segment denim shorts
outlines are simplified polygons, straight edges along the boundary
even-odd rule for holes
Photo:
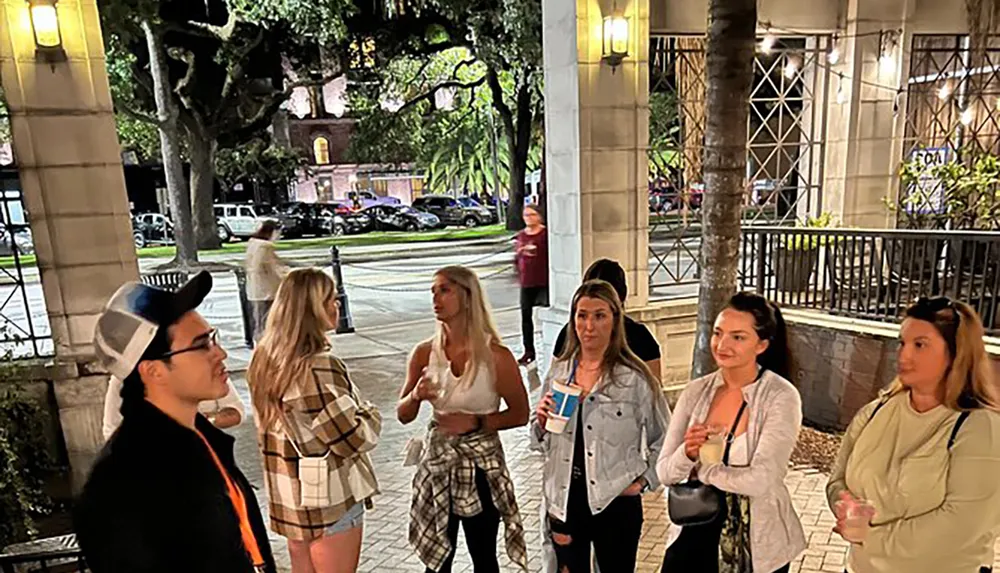
[[[361,526],[364,520],[365,506],[363,502],[359,502],[353,506],[335,523],[324,530],[324,535],[328,536],[344,532]]]

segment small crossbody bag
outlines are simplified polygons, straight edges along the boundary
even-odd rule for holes
[[[286,425],[285,437],[290,443],[298,456],[297,466],[300,486],[299,505],[303,508],[315,508],[330,507],[333,503],[330,490],[330,470],[328,460],[330,453],[329,449],[324,456],[304,456],[295,441],[288,433],[289,426]]]
[[[668,491],[668,513],[672,523],[682,526],[694,526],[712,523],[719,516],[724,504],[724,495],[722,491],[715,487],[696,480],[690,480],[686,482],[669,486]],[[722,463],[728,467],[731,446],[739,423],[747,407],[748,402],[744,401],[726,438],[726,443]]]

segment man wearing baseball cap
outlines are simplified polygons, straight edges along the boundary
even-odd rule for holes
[[[276,573],[268,537],[252,487],[236,465],[233,452],[234,439],[213,426],[197,409],[202,401],[221,399],[228,391],[225,351],[218,345],[217,334],[195,310],[212,288],[211,275],[202,271],[175,293],[136,283],[126,284],[113,296],[98,321],[95,337],[96,353],[111,374],[123,380],[121,426],[105,446],[73,511],[76,533],[89,567],[96,573]]]

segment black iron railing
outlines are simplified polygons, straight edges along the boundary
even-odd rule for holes
[[[850,229],[821,229],[752,226],[743,228],[740,276],[743,288],[756,291],[785,306],[819,310],[843,316],[896,322],[907,306],[918,297],[944,295],[967,302],[978,311],[989,334],[1000,335],[1000,232],[969,232]]]

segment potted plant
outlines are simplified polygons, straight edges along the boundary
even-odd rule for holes
[[[803,292],[808,289],[810,279],[818,264],[821,247],[829,243],[829,237],[825,236],[800,234],[782,236],[772,254],[772,265],[775,275],[777,289],[787,292]],[[830,212],[824,212],[818,218],[808,217],[805,223],[804,228],[830,228],[836,226],[836,220]]]
[[[890,210],[899,214],[899,222],[910,229],[969,230],[992,230],[1000,227],[1000,159],[993,155],[970,152],[961,155],[971,158],[964,162],[945,150],[916,150],[901,167],[900,174],[906,193],[898,204],[890,201],[885,202]],[[996,261],[986,261],[986,244],[977,244],[974,248],[963,247],[956,241],[948,241],[949,255],[948,259],[955,270],[973,269],[980,271],[995,269]],[[903,247],[902,261],[914,260],[908,267],[919,273],[919,268],[936,269],[945,241],[927,241],[923,242],[907,242]]]

